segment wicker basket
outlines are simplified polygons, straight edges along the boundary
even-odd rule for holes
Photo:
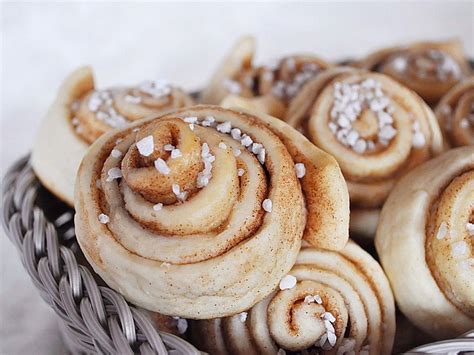
[[[2,185],[3,207],[1,215],[2,223],[8,237],[17,248],[24,266],[44,301],[50,305],[59,317],[60,328],[65,344],[72,353],[127,354],[201,354],[196,348],[184,340],[171,334],[157,331],[152,322],[145,312],[127,303],[121,295],[104,285],[93,272],[80,251],[74,233],[73,210],[57,199],[41,186],[30,165],[27,156],[13,165],[5,176]],[[452,354],[474,352],[474,331],[459,338],[420,346],[407,353],[447,353]]]
[[[2,207],[1,220],[6,233],[19,252],[23,264],[44,301],[54,309],[60,320],[61,331],[66,345],[72,353],[141,354],[200,354],[196,348],[184,340],[171,334],[157,331],[149,317],[141,310],[128,304],[120,294],[105,286],[100,286],[100,280],[95,279],[80,251],[74,233],[73,218],[73,210],[55,198],[41,186],[30,165],[27,156],[13,165],[4,177],[2,187]]]

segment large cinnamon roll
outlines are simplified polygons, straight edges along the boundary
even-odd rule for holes
[[[231,315],[249,308],[269,294],[294,264],[302,236],[320,247],[338,249],[343,248],[348,236],[348,197],[343,178],[335,161],[299,135],[290,150],[286,148],[282,139],[268,128],[272,121],[279,125],[284,123],[275,118],[263,117],[213,106],[197,106],[133,124],[128,128],[108,133],[94,143],[83,160],[76,181],[76,234],[82,250],[96,271],[108,284],[134,303],[147,309],[168,315],[195,318],[207,318]],[[321,161],[308,159],[318,155]],[[315,215],[309,217],[307,209]]]
[[[474,256],[473,252],[474,232],[474,147],[470,146],[451,150],[436,158],[414,169],[399,181],[387,200],[382,211],[375,242],[383,267],[391,283],[399,308],[416,326],[438,338],[454,337],[474,328]]]
[[[42,123],[33,148],[32,157],[32,164],[35,172],[44,185],[58,197],[72,206],[74,179],[81,160],[90,144],[107,131],[125,126],[131,122],[151,114],[163,114],[174,109],[193,105],[193,99],[181,90],[162,80],[156,81],[147,81],[135,87],[124,87],[101,90],[96,89],[91,67],[81,67],[69,75],[62,84],[55,99]]]
[[[414,167],[438,154],[443,149],[443,139],[434,114],[421,98],[386,75],[347,68],[334,68],[326,71],[308,83],[292,101],[288,111],[287,122],[301,131],[317,146],[336,158],[347,181],[351,202],[351,231],[359,236],[366,237],[374,235],[380,209],[394,184],[399,178]]]
[[[437,106],[435,110],[436,115],[447,142],[450,146],[454,147],[474,144],[474,77],[471,77],[452,88],[442,99]]]
[[[355,63],[356,66],[373,71],[377,71],[388,75],[416,92],[426,101],[431,104],[436,104],[441,97],[470,73],[469,65],[465,57],[461,43],[457,41],[448,41],[446,42],[422,42],[416,43],[406,46],[400,46],[388,48],[377,51],[361,61]]]
[[[305,354],[321,353],[328,354],[391,354],[395,330],[395,307],[389,284],[380,266],[370,255],[353,242],[349,242],[343,250],[339,252],[321,250],[309,247],[303,247],[299,254],[295,265],[288,275],[281,281],[279,289],[247,311],[230,317],[208,320],[192,321],[189,326],[191,339],[199,349],[214,354],[279,354],[287,351]]]
[[[247,36],[241,38],[234,46],[213,76],[208,86],[202,94],[202,103],[219,104],[228,96],[239,96],[245,98],[260,111],[283,119],[289,102],[308,81],[316,76],[323,70],[331,66],[329,63],[313,55],[296,55],[284,57],[274,63],[258,66],[254,65],[253,60],[255,49],[255,41],[253,37]]]

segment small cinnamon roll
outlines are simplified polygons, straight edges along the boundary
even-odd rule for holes
[[[291,102],[286,120],[289,124],[303,132],[315,145],[335,157],[339,164],[347,182],[351,201],[351,232],[360,237],[374,237],[380,209],[396,181],[410,170],[440,153],[443,149],[443,139],[436,119],[432,111],[419,96],[386,75],[351,68],[341,67],[327,70],[309,82]]]
[[[288,352],[310,354],[391,354],[395,331],[395,306],[389,284],[379,264],[366,252],[351,241],[339,252],[321,250],[309,247],[302,247],[293,269],[281,281],[277,290],[249,310],[229,317],[207,320],[191,321],[189,325],[189,339],[200,349],[212,354],[220,355],[231,354],[265,354],[274,355]]]
[[[453,87],[441,100],[435,109],[435,113],[438,119],[441,128],[444,134],[446,141],[451,147],[455,147],[474,144],[474,77],[470,77]]]
[[[255,49],[255,41],[253,37],[248,36],[240,39],[234,46],[214,75],[207,88],[203,92],[202,99],[203,103],[219,104],[228,96],[238,96],[246,99],[260,111],[282,119],[285,115],[286,110],[290,101],[308,81],[316,76],[322,71],[331,66],[329,63],[313,55],[296,55],[284,57],[274,63],[258,66],[254,65],[253,60]]]
[[[474,328],[474,167],[474,146],[455,148],[415,168],[398,182],[383,207],[375,241],[375,245],[383,267],[391,283],[400,310],[419,328],[439,339],[457,336]]]
[[[441,97],[445,94],[455,85],[461,81],[472,72],[465,57],[461,43],[456,40],[444,42],[420,42],[405,46],[400,46],[379,50],[364,59],[354,63],[357,67],[386,74],[418,93],[425,101],[432,105],[437,103]]]
[[[33,147],[32,156],[32,165],[37,175],[43,184],[60,199],[72,206],[73,202],[73,189],[75,176],[81,160],[89,146],[104,133],[114,129],[122,128],[134,121],[151,114],[162,114],[181,107],[191,106],[194,102],[190,96],[180,89],[162,80],[154,81],[146,81],[135,87],[125,87],[106,89],[96,89],[91,67],[81,67],[69,75],[65,80],[59,90],[57,96],[41,125]]]

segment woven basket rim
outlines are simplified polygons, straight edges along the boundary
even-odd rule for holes
[[[195,347],[183,339],[171,334],[157,330],[146,312],[128,303],[123,296],[106,286],[99,285],[88,267],[77,258],[78,246],[74,232],[73,210],[58,200],[43,188],[30,165],[29,155],[18,160],[7,170],[2,182],[2,207],[0,217],[6,235],[16,247],[23,265],[42,298],[57,314],[65,343],[73,353],[168,354],[179,352],[179,354],[201,354]],[[51,203],[56,211],[48,211],[44,208],[45,202]]]

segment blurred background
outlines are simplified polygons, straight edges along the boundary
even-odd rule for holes
[[[330,61],[362,56],[379,47],[427,39],[437,40],[455,38],[462,40],[468,57],[474,58],[474,1],[337,2],[325,3],[254,2],[122,3],[85,1],[61,3],[1,3],[1,140],[1,176],[12,162],[29,151],[40,121],[56,94],[56,90],[65,76],[80,65],[89,64],[93,66],[98,87],[106,87],[117,84],[134,84],[146,79],[166,78],[186,89],[198,89],[204,85],[216,66],[236,39],[243,34],[254,34],[258,40],[257,61],[263,61],[287,54],[310,52]],[[2,229],[0,239],[0,354],[61,354],[65,352],[56,326],[54,314],[42,301],[23,270],[17,252],[4,235]]]

